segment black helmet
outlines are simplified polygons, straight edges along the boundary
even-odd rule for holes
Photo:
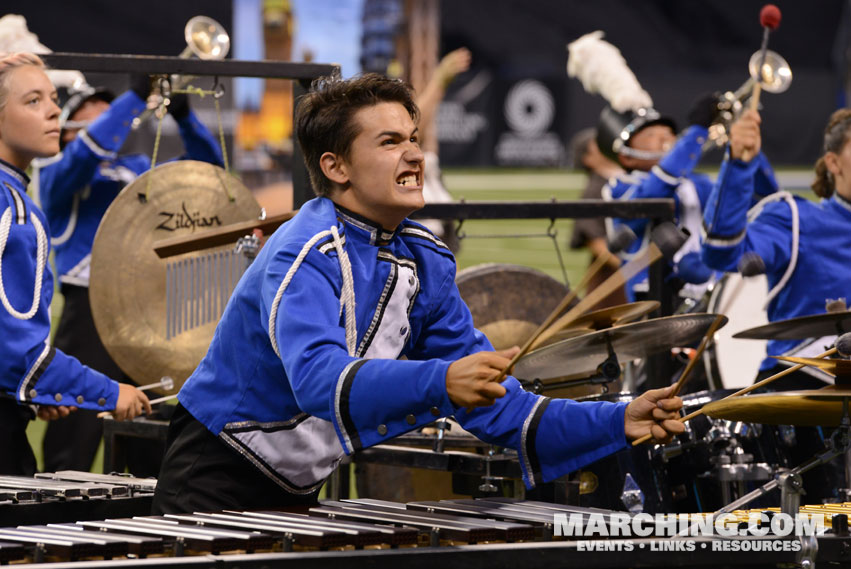
[[[112,92],[105,88],[101,87],[93,87],[86,85],[75,91],[70,92],[69,96],[62,108],[59,119],[60,125],[60,144],[63,148],[65,144],[61,142],[66,128],[66,124],[70,119],[83,105],[83,104],[91,99],[98,99],[110,104],[114,100],[115,96]]]
[[[597,130],[597,142],[600,150],[608,157],[617,161],[617,157],[629,143],[631,137],[644,128],[657,124],[661,124],[670,127],[673,132],[677,132],[676,123],[669,117],[663,116],[653,108],[640,108],[634,111],[630,110],[620,113],[610,107],[606,106],[601,113]]]

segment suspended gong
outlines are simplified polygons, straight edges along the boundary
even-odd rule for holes
[[[166,259],[159,258],[154,251],[154,243],[164,239],[190,235],[233,223],[259,218],[262,209],[244,185],[221,168],[207,163],[183,160],[161,165],[143,174],[123,189],[107,210],[100,224],[93,243],[89,292],[93,318],[100,337],[109,354],[125,373],[140,385],[156,382],[163,376],[171,376],[177,390],[199,364],[210,343],[218,318],[227,299],[222,295],[220,273],[205,264],[196,262],[200,254],[194,252]],[[181,326],[174,326],[176,310],[166,310],[167,285],[174,299],[174,264],[181,265],[179,289]],[[230,246],[219,249],[224,257],[229,256]],[[232,276],[239,273],[233,267],[226,267]]]

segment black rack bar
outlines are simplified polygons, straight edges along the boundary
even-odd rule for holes
[[[673,199],[645,199],[628,201],[583,200],[517,201],[486,201],[427,204],[422,208],[409,216],[416,219],[429,218],[466,220],[471,219],[545,219],[602,217],[635,218],[650,218],[656,221],[673,220],[675,204]]]
[[[172,56],[66,53],[52,53],[40,55],[47,65],[55,69],[71,69],[83,72],[127,73],[158,75],[163,74],[228,77],[258,77],[288,79],[293,79],[293,100],[296,101],[307,92],[313,79],[339,72],[339,66],[332,64],[286,62],[282,61],[212,60],[188,59]],[[299,145],[293,144],[293,192],[294,206],[298,207],[312,197]]]
[[[182,58],[169,56],[69,53],[53,53],[39,55],[52,69],[71,69],[86,72],[165,74],[241,77],[259,77],[292,79],[302,81],[309,81],[317,77],[331,74],[340,68],[336,64],[302,63],[264,60],[260,61],[242,60],[207,60]]]

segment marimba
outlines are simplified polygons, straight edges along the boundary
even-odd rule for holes
[[[805,562],[851,563],[851,543],[846,526],[835,528],[802,544],[797,537],[762,537],[760,542],[780,546],[757,551],[734,551],[716,546],[721,537],[672,537],[665,540],[646,538],[624,539],[596,540],[589,550],[587,538],[559,538],[556,514],[578,514],[585,520],[594,515],[608,519],[625,513],[506,498],[400,503],[371,500],[324,501],[306,511],[231,511],[136,517],[0,528],[0,562],[43,562],[53,569],[132,567],[196,567],[209,569],[283,566],[301,568],[326,567],[341,563],[348,569],[381,569],[395,567],[457,569],[486,566],[490,568],[619,567],[682,567],[711,566],[768,567]],[[851,511],[851,504],[831,505],[831,512]]]

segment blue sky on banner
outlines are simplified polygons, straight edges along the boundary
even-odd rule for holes
[[[302,61],[305,51],[311,51],[314,63],[340,63],[343,76],[350,77],[360,72],[360,50],[362,30],[362,16],[363,0],[292,0],[293,13],[295,20],[294,38],[292,56],[293,61]],[[262,12],[263,0],[233,0],[233,59],[257,60],[264,59]],[[235,81],[234,93],[237,109],[256,110],[260,107],[264,86],[263,79],[239,78]]]

